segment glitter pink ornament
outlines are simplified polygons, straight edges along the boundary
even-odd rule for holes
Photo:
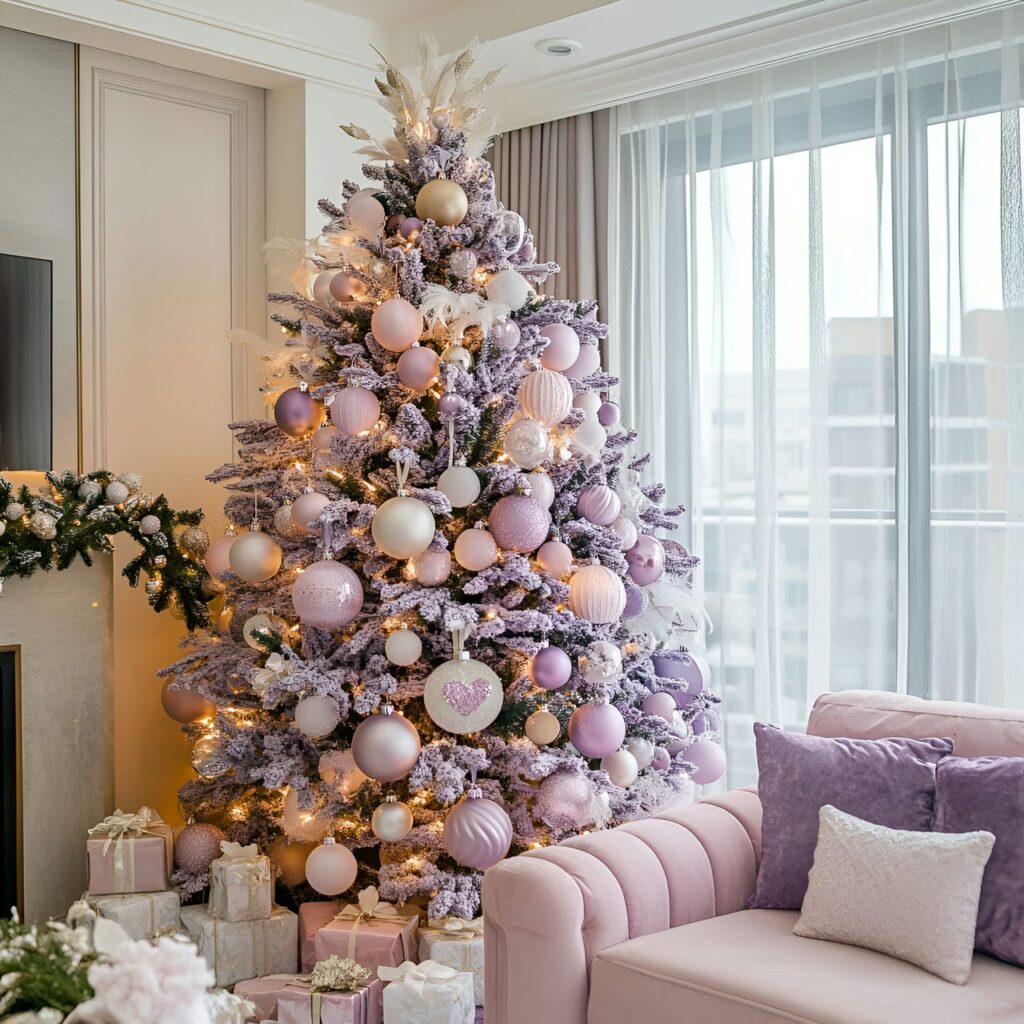
[[[373,392],[361,387],[347,387],[336,393],[330,407],[331,420],[341,432],[352,437],[359,436],[369,431],[379,421],[381,413],[379,401]]]
[[[593,703],[580,706],[573,713],[569,720],[568,731],[570,742],[586,758],[603,758],[615,752],[622,744],[625,737],[626,728],[624,719],[618,709],[608,703]]]
[[[596,525],[607,526],[613,523],[619,516],[621,509],[621,502],[617,494],[609,486],[602,484],[595,484],[582,489],[577,502],[577,513],[583,518]]]
[[[352,621],[360,612],[364,598],[362,585],[358,577],[352,569],[333,560],[322,560],[309,566],[297,578],[292,587],[292,601],[295,612],[305,625],[327,630],[340,629]]]
[[[477,255],[470,249],[461,249],[453,253],[449,259],[449,269],[454,276],[464,280],[470,278],[477,266]]]
[[[526,553],[536,550],[545,540],[551,525],[550,513],[532,496],[515,494],[503,497],[495,504],[488,518],[489,529],[499,547],[504,550]]]
[[[540,330],[540,337],[548,341],[540,356],[541,365],[546,369],[557,371],[564,371],[574,363],[580,354],[580,339],[576,332],[565,323],[551,323]]]
[[[225,833],[216,825],[205,823],[190,823],[183,829],[174,842],[174,862],[177,867],[191,874],[203,874],[209,871],[213,860],[221,855],[220,843],[226,839]]]
[[[558,830],[573,830],[579,828],[593,820],[593,805],[595,794],[593,784],[580,772],[560,771],[548,776],[540,785],[535,802],[535,813],[548,827]]]
[[[566,652],[560,647],[554,645],[550,645],[540,650],[532,659],[529,668],[529,674],[531,679],[535,684],[543,689],[552,690],[558,689],[568,683],[572,673],[572,661]]]
[[[371,331],[378,344],[389,351],[397,353],[410,348],[420,337],[424,328],[422,316],[417,308],[403,298],[395,297],[384,301],[376,308],[371,317]]]
[[[513,837],[512,822],[504,808],[483,796],[480,790],[474,786],[465,797],[451,808],[445,818],[442,843],[449,855],[459,864],[482,871],[496,864],[507,856]]]
[[[397,366],[398,377],[402,384],[413,390],[422,391],[436,382],[440,369],[440,360],[437,354],[430,348],[415,345],[401,354]]]
[[[629,566],[629,575],[633,582],[641,586],[649,585],[659,579],[664,570],[664,548],[658,539],[649,535],[641,535],[633,546],[626,553],[626,559]]]

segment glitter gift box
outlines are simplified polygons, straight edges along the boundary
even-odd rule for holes
[[[263,919],[270,916],[273,904],[273,882],[269,858],[260,854],[255,843],[245,847],[234,842],[222,841],[222,856],[214,860],[211,865],[209,913],[222,921],[234,922]]]
[[[144,806],[134,813],[124,812],[119,809],[89,830],[87,845],[87,866],[88,892],[90,896],[166,891],[169,887],[169,876],[173,868],[173,838],[171,830],[153,809]]]
[[[403,914],[390,904],[380,901],[375,887],[370,886],[358,894],[359,905],[349,904],[324,923],[315,933],[313,939],[313,952],[316,961],[322,961],[333,955],[352,958],[372,973],[380,966],[396,966],[407,960],[416,960],[418,952],[417,937],[419,920],[417,912]]]
[[[90,906],[101,916],[119,923],[134,940],[150,939],[163,935],[175,935],[180,928],[180,897],[173,891],[127,894],[116,894],[89,897]]]
[[[382,967],[378,969],[378,976],[387,983],[383,995],[383,1024],[475,1024],[476,1008],[473,993],[473,976],[468,972],[461,972],[429,960],[416,965],[408,961],[396,968]]]
[[[240,981],[276,974],[295,974],[297,970],[298,931],[296,914],[276,905],[268,918],[250,921],[229,922],[217,919],[210,914],[207,905],[182,906],[181,919],[190,937],[215,973],[216,985],[225,987]]]
[[[419,957],[421,961],[432,960],[459,971],[472,973],[474,981],[474,998],[477,1006],[484,1006],[484,930],[482,917],[470,921],[455,917],[449,917],[430,922],[430,926],[419,930]]]

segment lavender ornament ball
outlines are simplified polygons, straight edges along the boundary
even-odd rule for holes
[[[592,809],[595,793],[592,783],[581,773],[564,771],[551,774],[541,782],[535,803],[535,811],[542,821],[550,828],[561,830],[574,830],[590,822],[593,817]]]
[[[508,495],[498,500],[488,518],[489,530],[500,548],[520,553],[532,552],[545,542],[552,521],[547,510],[533,497],[526,495]]]
[[[697,769],[689,776],[693,782],[702,785],[713,783],[723,776],[726,766],[726,755],[721,745],[710,740],[699,740],[687,747],[682,752],[683,759],[694,764]]]
[[[721,719],[718,713],[712,709],[708,709],[697,713],[691,721],[690,725],[695,736],[701,736],[708,732],[716,732],[720,730],[721,726]]]
[[[574,363],[564,371],[567,377],[580,380],[590,376],[600,369],[600,354],[596,345],[590,344],[582,344],[577,358]]]
[[[191,874],[203,874],[209,871],[213,860],[221,856],[220,843],[226,839],[225,833],[217,826],[206,823],[192,823],[185,826],[174,842],[174,861],[177,867]]]
[[[609,703],[584,704],[575,710],[570,718],[568,726],[569,739],[573,745],[585,758],[603,758],[615,752],[623,744],[626,728],[624,719],[618,709]]]
[[[515,349],[518,345],[521,338],[521,330],[513,320],[504,319],[496,322],[491,329],[489,337],[494,344],[500,349],[507,351]]]
[[[529,669],[530,678],[537,686],[547,690],[559,689],[569,681],[572,673],[572,662],[568,654],[561,648],[550,644],[537,653],[531,661]]]
[[[340,629],[352,621],[361,610],[364,597],[361,581],[352,569],[333,560],[322,560],[309,566],[297,578],[292,588],[292,601],[296,613],[305,625],[327,630]]]
[[[653,717],[660,717],[671,724],[677,708],[673,693],[663,692],[652,693],[645,697],[642,706],[643,714]]]
[[[645,592],[639,587],[631,583],[625,585],[626,602],[622,615],[623,620],[629,620],[643,613],[647,605],[647,598]]]
[[[444,416],[449,417],[455,416],[465,408],[467,402],[462,397],[454,393],[448,392],[441,396],[438,403],[439,412]]]
[[[443,847],[458,864],[482,871],[496,864],[507,856],[513,837],[512,821],[506,811],[495,802],[483,797],[481,791],[474,787],[466,797],[450,809],[445,819],[442,840]]]
[[[619,406],[615,402],[606,401],[600,407],[598,411],[598,420],[602,426],[608,428],[616,425],[620,422],[621,415]]]
[[[617,494],[609,486],[602,484],[595,484],[582,489],[577,502],[577,513],[592,524],[603,526],[611,525],[619,516],[621,509],[621,502]]]
[[[699,655],[684,651],[674,650],[658,652],[652,655],[652,661],[655,672],[660,678],[683,681],[686,685],[685,692],[689,697],[680,707],[686,706],[698,695],[704,691],[710,674],[706,661]]]
[[[649,535],[641,535],[635,545],[626,552],[626,559],[629,566],[629,577],[638,585],[645,586],[655,582],[662,575],[664,568],[664,548],[659,540]]]
[[[275,402],[274,413],[276,423],[283,432],[293,437],[303,436],[314,428],[320,420],[320,406],[307,392],[299,388],[289,388],[280,394]]]
[[[651,767],[660,772],[667,771],[671,763],[671,757],[667,749],[661,746],[656,746],[654,749],[651,762]]]
[[[422,228],[422,221],[416,217],[405,217],[400,221],[398,230],[400,235],[407,241],[414,241],[418,235]]]

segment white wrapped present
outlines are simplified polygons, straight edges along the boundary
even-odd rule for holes
[[[88,898],[89,904],[100,916],[119,923],[133,939],[139,940],[155,938],[159,936],[176,934],[180,927],[180,898],[175,891],[92,896]]]
[[[273,974],[295,974],[298,967],[298,940],[297,915],[282,907],[274,906],[268,918],[250,921],[229,922],[215,918],[209,913],[207,904],[181,907],[181,919],[190,937],[215,973],[216,986],[226,987],[241,981]]]
[[[222,921],[235,922],[264,919],[271,915],[273,904],[273,880],[269,858],[260,854],[256,843],[243,847],[237,842],[221,841],[222,856],[214,860],[211,865],[209,913]]]
[[[429,922],[429,927],[419,930],[419,957],[421,961],[432,960],[459,971],[472,973],[474,980],[474,998],[477,1006],[484,1006],[484,926],[482,917],[471,920],[454,917],[446,917]]]
[[[378,966],[378,977],[387,983],[383,993],[384,1024],[474,1024],[476,1009],[473,993],[473,978],[470,972],[460,972],[431,960],[417,964],[407,961],[397,967]]]

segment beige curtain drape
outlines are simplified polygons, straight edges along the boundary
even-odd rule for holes
[[[609,111],[603,110],[506,132],[495,140],[488,157],[494,169],[499,200],[523,217],[534,234],[538,259],[556,261],[562,269],[540,289],[551,297],[571,299],[596,299],[607,316],[608,161]]]

